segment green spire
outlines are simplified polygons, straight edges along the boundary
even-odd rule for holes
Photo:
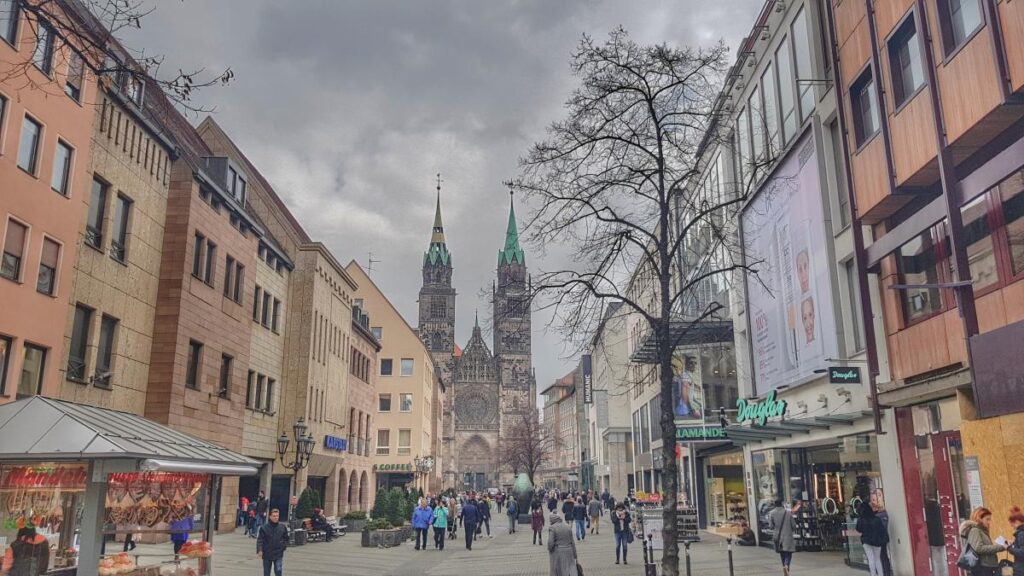
[[[435,264],[450,265],[450,254],[446,246],[444,231],[441,213],[440,194],[441,188],[441,175],[437,174],[437,193],[435,213],[431,239],[428,250],[424,255],[424,264],[437,265]]]
[[[504,248],[498,252],[498,265],[507,264],[518,263],[525,266],[525,254],[520,246],[514,207],[514,200],[511,199],[512,193],[510,190],[510,209],[505,241]]]

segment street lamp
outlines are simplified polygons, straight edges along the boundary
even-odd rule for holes
[[[418,454],[414,459],[413,464],[417,471],[424,475],[424,487],[426,487],[426,476],[431,471],[434,466],[434,458],[428,455],[428,456],[421,458]]]
[[[278,447],[278,451],[282,465],[286,468],[296,472],[304,468],[308,465],[315,443],[315,441],[311,434],[307,434],[308,427],[303,417],[299,417],[293,427],[293,432],[295,440],[295,455],[293,460],[289,463],[285,462],[285,456],[288,451],[290,440],[283,431],[277,441]]]

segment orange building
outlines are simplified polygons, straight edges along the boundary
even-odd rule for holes
[[[915,574],[955,573],[960,544],[956,524],[981,504],[996,512],[993,533],[1011,534],[1005,517],[1010,505],[1024,503],[1024,490],[1018,480],[1024,471],[1020,450],[1024,441],[1024,378],[1016,361],[1024,352],[1024,146],[1024,3],[987,0],[888,0],[884,2],[830,0],[825,3],[832,17],[832,38],[838,58],[834,79],[840,90],[854,212],[858,223],[871,227],[874,242],[859,247],[863,268],[882,288],[881,308],[894,383],[880,390],[879,403],[895,410],[908,510],[925,510],[910,517]]]
[[[65,322],[77,249],[76,244],[90,188],[88,153],[95,110],[96,82],[82,58],[69,44],[57,41],[57,22],[44,22],[20,9],[18,2],[0,1],[0,252],[0,404],[35,394],[55,395],[60,384]]]

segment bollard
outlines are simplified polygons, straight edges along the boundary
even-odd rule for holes
[[[729,572],[729,576],[734,576],[734,566],[732,544],[732,538],[727,538],[727,548],[728,558]]]
[[[653,546],[653,535],[648,534],[647,543],[640,543],[644,549],[645,558],[649,558],[649,562],[645,562],[645,576],[657,576],[657,568],[655,561]]]
[[[691,542],[687,541],[684,542],[685,552],[686,576],[691,576],[691,567],[690,546]]]

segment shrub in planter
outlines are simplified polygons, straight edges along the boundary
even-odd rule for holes
[[[321,507],[319,494],[307,486],[300,495],[298,504],[295,511],[295,517],[303,519],[310,518],[314,515],[313,509]]]
[[[382,487],[378,489],[375,498],[374,504],[371,510],[370,514],[372,518],[387,518],[387,509],[389,492]]]
[[[352,511],[347,513],[342,517],[346,520],[365,520],[367,517],[367,513],[364,511]]]
[[[411,517],[411,507],[406,515],[406,500],[404,492],[398,488],[394,488],[389,492],[386,500],[385,513],[384,517],[394,525],[399,527]]]

